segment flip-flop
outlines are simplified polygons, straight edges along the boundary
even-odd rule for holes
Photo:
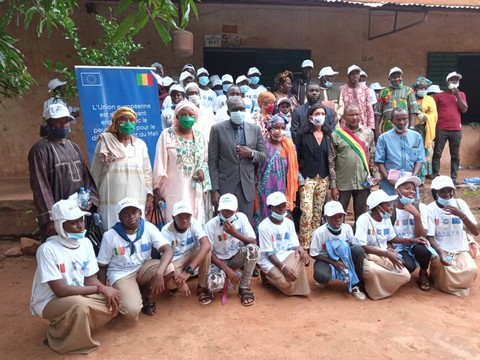
[[[418,281],[419,285],[419,288],[424,291],[427,291],[431,290],[431,285],[428,274],[421,274]]]

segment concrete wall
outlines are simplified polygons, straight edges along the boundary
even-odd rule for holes
[[[480,33],[480,12],[430,11],[428,17],[428,22],[386,37],[368,41],[368,12],[367,8],[264,6],[198,4],[199,20],[192,19],[188,29],[195,34],[194,55],[189,58],[176,58],[172,55],[170,47],[163,44],[151,23],[136,38],[146,48],[132,57],[132,65],[148,65],[157,60],[164,64],[167,74],[178,75],[183,63],[190,62],[198,67],[202,65],[204,34],[221,34],[223,25],[237,25],[243,47],[311,49],[317,72],[322,66],[331,65],[341,73],[337,79],[341,82],[348,66],[354,63],[365,69],[369,75],[369,81],[379,81],[385,84],[388,69],[395,65],[404,68],[406,84],[410,84],[417,76],[426,74],[427,56],[428,51],[447,51],[480,52],[480,45],[477,38],[468,34]],[[2,139],[0,169],[0,177],[28,176],[27,155],[32,144],[38,140],[38,130],[43,102],[48,96],[46,88],[49,80],[55,76],[47,71],[41,62],[45,59],[59,60],[70,66],[76,65],[75,55],[72,45],[56,31],[49,37],[36,38],[34,29],[25,30],[13,28],[13,32],[19,37],[18,47],[24,52],[29,68],[39,84],[22,98],[4,101],[0,109],[0,130]],[[100,35],[98,26],[93,16],[85,13],[83,1],[79,1],[80,5],[75,17],[80,28],[80,35],[86,44],[94,44]],[[392,14],[383,12],[375,17],[374,33],[388,29],[393,25]],[[80,118],[76,123],[71,139],[84,148],[83,125]],[[421,18],[421,14],[401,14],[399,24],[406,24]],[[108,5],[97,5],[98,12],[103,15],[109,14]],[[78,100],[74,99],[68,103],[78,104]],[[463,166],[472,165],[462,161]]]

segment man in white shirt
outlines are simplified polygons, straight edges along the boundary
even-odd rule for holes
[[[148,296],[161,294],[166,288],[165,284],[173,275],[174,268],[171,262],[173,255],[172,249],[155,225],[142,219],[142,207],[136,199],[130,198],[124,198],[117,205],[117,212],[120,221],[104,234],[97,260],[100,267],[99,278],[105,285],[107,279],[110,284],[120,292],[122,303],[120,309],[120,313],[129,320],[137,321],[140,311],[152,316],[156,310],[155,303],[149,303]],[[162,254],[161,260],[151,259],[152,246]]]
[[[202,107],[207,109],[213,112],[213,102],[217,95],[213,90],[208,87],[209,81],[210,83],[209,76],[209,72],[204,68],[202,67],[197,70],[197,79],[199,86],[199,90],[200,100]]]
[[[254,295],[250,288],[251,279],[258,257],[259,249],[256,243],[256,238],[255,233],[246,215],[238,211],[238,202],[236,197],[232,194],[227,193],[220,197],[218,209],[219,215],[211,219],[205,226],[205,230],[209,239],[212,244],[212,272],[223,271],[226,275],[227,281],[235,286],[239,284],[239,294],[242,305],[247,306],[253,305],[254,299]],[[243,267],[243,271],[241,275],[237,274],[236,270]]]
[[[224,74],[221,79],[223,94],[217,95],[217,96],[214,100],[213,105],[213,109],[214,113],[216,113],[222,108],[226,108],[227,93],[230,87],[233,83],[233,77],[229,74]],[[240,90],[237,91],[239,92],[238,96],[240,96]]]
[[[250,80],[248,92],[244,95],[248,98],[252,99],[253,104],[254,108],[253,111],[256,112],[261,111],[257,102],[258,96],[261,92],[268,91],[263,85],[259,84],[261,74],[258,68],[254,67],[250,67],[247,73],[247,76]]]
[[[103,285],[97,278],[98,268],[92,244],[85,236],[85,225],[84,216],[91,213],[82,211],[74,201],[68,200],[61,200],[52,206],[52,217],[57,234],[48,238],[39,248],[37,252],[37,267],[34,278],[30,308],[32,313],[50,321],[45,342],[54,351],[64,354],[86,354],[96,350],[99,346],[98,341],[92,339],[91,331],[105,324],[118,314],[121,301],[119,292],[113,288]]]
[[[174,204],[172,214],[173,220],[166,224],[162,229],[162,234],[171,245],[174,251],[173,264],[175,268],[175,272],[174,276],[167,285],[170,290],[170,295],[175,296],[181,295],[187,298],[191,294],[188,286],[187,281],[194,273],[195,270],[198,266],[198,280],[197,293],[198,299],[201,305],[208,305],[212,300],[212,296],[207,286],[207,272],[211,263],[211,245],[205,232],[200,222],[192,219],[193,212],[189,204],[184,201],[181,201]]]

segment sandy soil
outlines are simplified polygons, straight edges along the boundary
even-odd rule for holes
[[[275,290],[262,288],[259,278],[253,280],[252,288],[256,296],[256,303],[251,307],[242,307],[235,292],[230,292],[226,306],[221,304],[218,295],[209,306],[200,306],[195,298],[173,298],[165,294],[157,299],[157,314],[151,318],[142,314],[137,324],[129,325],[119,317],[95,334],[102,344],[99,350],[87,356],[60,356],[41,344],[48,324],[43,320],[30,314],[28,310],[32,280],[36,265],[35,257],[7,259],[0,260],[1,318],[0,359],[183,359],[406,359],[480,359],[480,280],[476,282],[469,297],[460,298],[437,291],[423,292],[416,286],[417,274],[391,298],[379,301],[356,301],[341,283],[335,283],[322,290],[316,288],[311,277],[312,265],[308,269],[312,291],[311,296],[287,298]],[[197,280],[191,280],[190,287],[195,288]],[[0,248],[9,248],[5,243]]]

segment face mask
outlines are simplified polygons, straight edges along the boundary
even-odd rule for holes
[[[437,201],[440,205],[445,206],[454,206],[455,204],[455,199],[453,198],[451,198],[447,200],[440,197],[437,197]]]
[[[328,229],[334,232],[337,232],[341,231],[342,227],[343,227],[343,223],[341,224],[339,228],[336,228],[332,226],[331,226],[328,222],[327,225],[326,225]]]
[[[283,221],[283,220],[287,215],[287,213],[286,212],[282,214],[278,214],[278,213],[272,211],[271,214],[271,216],[275,219],[279,221]]]
[[[246,116],[246,112],[244,111],[238,111],[230,113],[231,119],[235,124],[240,125],[244,122]]]
[[[366,86],[366,82],[358,82],[359,85],[363,85]]]
[[[229,88],[232,84],[225,84],[221,85],[223,86],[223,92],[227,93],[225,92],[227,92]]]
[[[250,77],[250,79],[251,83],[255,85],[259,83],[260,78],[257,76],[252,76],[254,77]]]
[[[391,218],[392,214],[385,211],[381,208],[379,208],[380,210],[380,214],[383,220],[387,220]]]
[[[135,124],[127,121],[128,122],[120,123],[118,125],[118,131],[124,135],[129,135],[133,133],[135,129]]]
[[[448,88],[451,89],[455,89],[459,87],[459,83],[448,83]]]
[[[246,93],[247,93],[250,88],[248,85],[243,85],[239,87],[241,88],[240,89],[241,93],[245,94]]]
[[[199,84],[202,86],[206,86],[209,82],[209,78],[206,76],[202,76],[198,78]]]
[[[231,223],[238,219],[238,216],[235,214],[233,215],[229,218],[228,219],[226,218],[220,213],[219,216],[221,225],[222,225],[227,221],[229,221]]]
[[[67,137],[71,132],[71,130],[68,126],[68,128],[57,128],[50,126],[49,126],[48,131],[49,135],[57,139],[63,139]]]
[[[398,128],[397,126],[392,123],[392,127],[396,132],[400,133],[404,133],[407,129],[407,127],[405,127],[402,129]]]
[[[327,88],[331,88],[333,85],[333,83],[329,81],[325,81],[324,86]]]
[[[413,198],[411,199],[404,196],[400,195],[399,199],[402,204],[405,205],[410,205],[414,203],[415,199]]]
[[[427,90],[418,90],[416,93],[416,95],[420,97],[425,97],[423,96],[427,95]]]
[[[85,230],[80,233],[70,233],[66,232],[67,237],[70,239],[79,240],[84,238],[86,233],[86,230]]]
[[[223,90],[219,89],[221,90],[214,90],[214,92],[215,92],[217,96],[219,96],[223,94]]]
[[[195,122],[195,118],[192,116],[181,116],[179,120],[180,124],[181,127],[188,130],[192,128]]]
[[[194,104],[194,105],[198,106],[200,103],[200,96],[198,95],[190,95],[188,98],[188,100]]]
[[[275,107],[275,105],[274,104],[270,104],[266,106],[265,111],[269,114],[270,114],[274,111]]]
[[[318,126],[322,126],[325,122],[325,116],[317,116],[314,118],[310,119],[310,122],[315,125]]]

